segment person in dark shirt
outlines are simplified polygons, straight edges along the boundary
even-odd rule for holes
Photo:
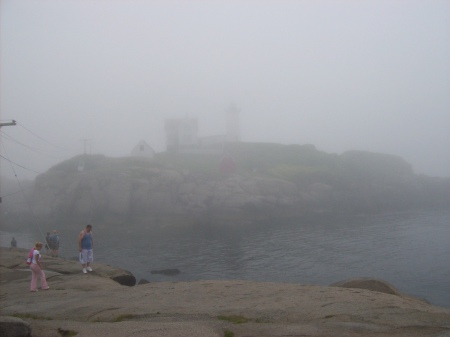
[[[54,230],[52,234],[50,235],[48,239],[50,248],[52,252],[52,256],[57,257],[59,256],[59,247],[60,245],[59,234],[57,230]]]
[[[85,275],[88,271],[92,273],[92,269],[90,265],[93,261],[93,244],[92,229],[92,225],[88,224],[85,230],[80,232],[78,240],[80,256],[80,262],[82,265],[82,270]]]

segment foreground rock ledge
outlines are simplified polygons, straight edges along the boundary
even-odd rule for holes
[[[32,336],[59,337],[65,334],[76,333],[76,337],[117,336],[223,337],[232,333],[235,337],[302,336],[426,336],[441,337],[450,335],[450,309],[433,306],[423,301],[414,298],[362,289],[292,284],[237,281],[159,282],[130,287],[124,286],[111,279],[111,273],[121,275],[124,271],[96,263],[96,271],[86,275],[80,274],[79,265],[73,273],[67,273],[74,262],[46,257],[47,274],[50,291],[29,292],[30,273],[22,262],[26,250],[2,248],[0,252],[0,281],[1,315],[20,318],[29,324],[32,330]]]

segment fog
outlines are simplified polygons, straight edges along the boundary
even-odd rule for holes
[[[355,149],[399,155],[412,164],[415,172],[435,176],[450,176],[450,2],[446,1],[162,1],[26,1],[2,0],[0,4],[0,118],[2,123],[14,119],[19,124],[0,128],[2,174],[5,178],[32,178],[59,162],[84,152],[104,154],[108,156],[128,156],[139,140],[145,140],[156,152],[165,151],[164,119],[190,117],[198,119],[200,136],[225,134],[225,111],[233,103],[239,108],[241,141],[289,144],[313,144],[320,150],[330,153],[339,153]]]

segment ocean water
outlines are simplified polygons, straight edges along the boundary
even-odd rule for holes
[[[256,226],[228,229],[215,227],[187,229],[137,229],[130,225],[114,231],[94,226],[95,244],[94,255],[97,262],[107,263],[130,271],[139,279],[144,278],[151,282],[166,281],[183,281],[213,279],[223,280],[232,279],[326,285],[354,277],[371,277],[385,280],[404,293],[425,299],[436,305],[450,308],[450,210],[419,211],[370,216],[359,216],[334,222],[320,223],[272,223]],[[77,256],[77,235],[84,228],[65,228],[64,224],[58,229],[61,233],[61,256],[69,258]],[[16,237],[19,247],[29,248],[35,240],[43,241],[40,232],[30,226],[30,231],[26,233],[15,233],[0,231],[0,246],[8,246],[12,236]],[[151,270],[177,268],[182,272],[174,276],[151,274]],[[44,233],[54,228],[40,228]]]

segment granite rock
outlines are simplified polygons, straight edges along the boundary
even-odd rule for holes
[[[0,316],[0,336],[5,337],[31,337],[31,328],[29,324],[23,320],[19,318],[7,316]]]

